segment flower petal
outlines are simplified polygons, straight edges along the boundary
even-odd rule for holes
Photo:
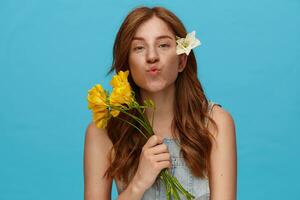
[[[119,71],[119,73],[113,77],[113,78],[110,84],[113,86],[113,90],[109,98],[110,105],[115,106],[120,106],[123,104],[125,104],[130,105],[134,100],[132,93],[131,87],[129,83],[127,78],[129,74],[129,72],[128,70],[124,72],[123,71]]]
[[[176,54],[178,55],[184,53],[186,53],[186,55],[189,55],[190,51],[194,48],[200,45],[201,44],[200,40],[198,40],[195,36],[196,32],[195,31],[191,31],[193,32],[187,34],[185,38],[181,38],[177,36],[176,37],[177,40],[176,41],[177,45],[176,50]]]

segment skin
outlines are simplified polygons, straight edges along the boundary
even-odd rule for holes
[[[187,56],[183,54],[179,56],[176,53],[176,43],[175,36],[171,29],[160,19],[154,16],[153,18],[141,25],[136,32],[130,51],[129,60],[130,72],[135,82],[140,88],[140,93],[143,100],[149,98],[153,100],[156,106],[156,109],[154,117],[154,125],[153,127],[155,134],[164,137],[172,137],[171,130],[171,124],[173,117],[173,108],[175,92],[175,81],[179,73],[184,70],[186,64]],[[148,72],[151,66],[155,66],[160,70],[155,76]],[[151,120],[152,110],[147,110],[146,114]]]
[[[144,146],[139,159],[139,165],[137,171],[132,180],[123,192],[118,197],[119,200],[126,199],[141,199],[145,190],[151,187],[160,171],[164,168],[171,167],[170,155],[165,144],[161,143],[164,137],[172,138],[171,128],[171,124],[173,117],[173,107],[175,91],[175,87],[174,83],[179,73],[185,68],[187,55],[176,55],[176,48],[175,35],[163,21],[156,17],[153,17],[141,25],[137,30],[135,35],[136,39],[132,43],[130,50],[129,63],[131,74],[135,82],[140,87],[142,99],[150,98],[155,102],[156,108],[154,125],[153,127],[155,135],[150,138]],[[211,200],[236,200],[236,177],[237,175],[235,125],[230,113],[218,106],[214,106],[211,114],[218,126],[220,132],[216,132],[209,124],[209,129],[216,137],[216,141],[213,145],[210,161],[212,169],[209,183]],[[84,196],[85,200],[90,200],[103,199],[107,200],[111,199],[111,190],[112,180],[101,178],[109,164],[107,159],[107,155],[112,144],[108,137],[105,129],[98,129],[92,121],[86,129],[86,133],[84,151]],[[152,66],[157,66],[160,70],[155,77],[146,71]],[[151,109],[145,112],[150,117],[152,116]],[[120,184],[118,180],[116,184]]]

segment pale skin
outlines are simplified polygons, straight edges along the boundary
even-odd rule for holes
[[[125,199],[138,200],[142,198],[143,194],[154,182],[160,171],[165,168],[171,167],[170,155],[165,144],[162,143],[162,138],[172,138],[171,128],[171,124],[173,117],[173,105],[175,93],[175,87],[174,83],[179,73],[184,70],[186,63],[186,55],[176,55],[176,48],[175,35],[163,21],[156,17],[153,17],[141,25],[137,30],[130,49],[129,62],[131,73],[135,82],[140,88],[142,99],[150,98],[155,102],[156,108],[154,116],[154,128],[155,135],[150,138],[144,146],[139,159],[139,165],[137,171],[129,184],[123,192],[118,195],[119,200]],[[216,136],[216,142],[213,142],[213,146],[210,158],[211,172],[209,176],[210,200],[236,200],[237,176],[237,158],[235,128],[234,122],[229,112],[218,106],[214,106],[211,115],[217,124],[219,133],[209,124],[210,131]],[[111,200],[111,195],[112,179],[107,179],[102,177],[109,165],[107,156],[112,145],[105,129],[100,129],[96,127],[94,123],[90,123],[86,130],[85,144],[84,149],[84,200],[96,200],[100,199],[107,200]],[[156,66],[159,70],[156,75],[150,74],[146,71],[152,66]],[[149,110],[146,113],[150,120],[153,111]],[[122,183],[116,180],[117,185]]]

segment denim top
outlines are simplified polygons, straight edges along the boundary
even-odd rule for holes
[[[203,179],[193,176],[190,169],[186,164],[184,159],[180,151],[180,143],[177,139],[169,138],[164,138],[163,141],[167,146],[170,154],[171,155],[172,167],[173,168],[169,169],[173,176],[175,176],[185,189],[189,192],[194,195],[196,200],[209,200],[210,196],[209,182],[208,178],[203,178]],[[153,185],[145,191],[144,196],[143,194],[142,200],[166,200],[166,190],[164,184],[160,178],[157,178]],[[209,115],[211,111],[214,104],[218,105],[222,107],[221,105],[213,102],[209,100]],[[122,186],[117,186],[117,190],[120,195],[123,190]],[[185,199],[180,193],[181,199]],[[207,125],[207,119],[206,122]]]

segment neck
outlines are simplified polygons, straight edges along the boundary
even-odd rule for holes
[[[175,90],[175,85],[173,84],[164,90],[158,92],[154,92],[154,93],[150,92],[140,89],[140,94],[143,102],[146,99],[151,99],[154,103],[156,108],[155,111],[152,109],[146,109],[145,113],[148,118],[152,124],[152,116],[154,113],[154,121],[153,119],[154,125],[153,129],[154,128],[161,125],[171,124],[172,121],[174,116],[174,110]]]

